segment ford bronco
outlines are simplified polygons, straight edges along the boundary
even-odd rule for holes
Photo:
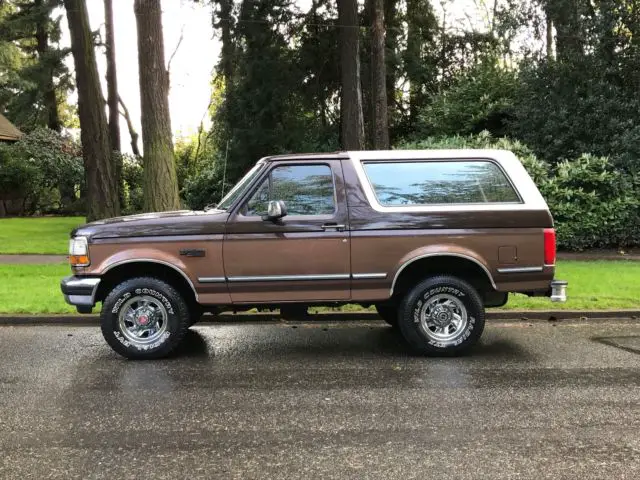
[[[566,301],[566,282],[553,280],[556,252],[554,224],[547,205],[520,161],[511,152],[487,150],[403,151],[399,150],[285,155],[262,158],[216,206],[202,211],[182,211],[137,215],[92,222],[71,232],[69,258],[73,275],[62,279],[61,286],[66,301],[85,314],[101,301],[101,330],[107,342],[118,353],[129,358],[157,358],[167,355],[181,343],[187,329],[206,311],[240,310],[257,307],[296,313],[314,305],[358,304],[375,307],[384,321],[399,329],[411,347],[425,355],[454,355],[469,349],[481,336],[485,321],[484,308],[505,305],[509,292],[550,297],[551,301]]]

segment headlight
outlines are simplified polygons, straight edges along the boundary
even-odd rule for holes
[[[90,265],[90,261],[88,249],[88,243],[86,237],[75,237],[70,240],[69,247],[69,261],[72,266],[82,267]]]

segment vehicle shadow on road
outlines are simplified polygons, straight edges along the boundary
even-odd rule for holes
[[[169,357],[174,359],[179,358],[204,358],[214,356],[214,352],[210,351],[206,339],[197,330],[189,329],[186,333],[183,341]]]

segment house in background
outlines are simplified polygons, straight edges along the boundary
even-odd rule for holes
[[[16,127],[5,117],[0,113],[0,142],[14,142],[18,140],[24,134]]]
[[[8,191],[0,191],[0,217],[21,214],[24,209],[24,196],[18,192]],[[5,117],[0,112],[0,143],[13,143],[19,140],[23,133],[16,127]]]

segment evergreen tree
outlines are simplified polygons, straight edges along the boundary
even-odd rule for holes
[[[15,124],[27,131],[39,126],[46,126],[59,132],[65,120],[64,111],[67,94],[72,89],[72,81],[63,59],[70,51],[57,46],[60,39],[60,24],[61,16],[53,17],[54,10],[62,5],[62,0],[10,0],[0,3],[0,42],[13,47],[6,53],[13,58],[12,68],[16,68],[8,76],[7,83],[0,81],[0,105]]]

